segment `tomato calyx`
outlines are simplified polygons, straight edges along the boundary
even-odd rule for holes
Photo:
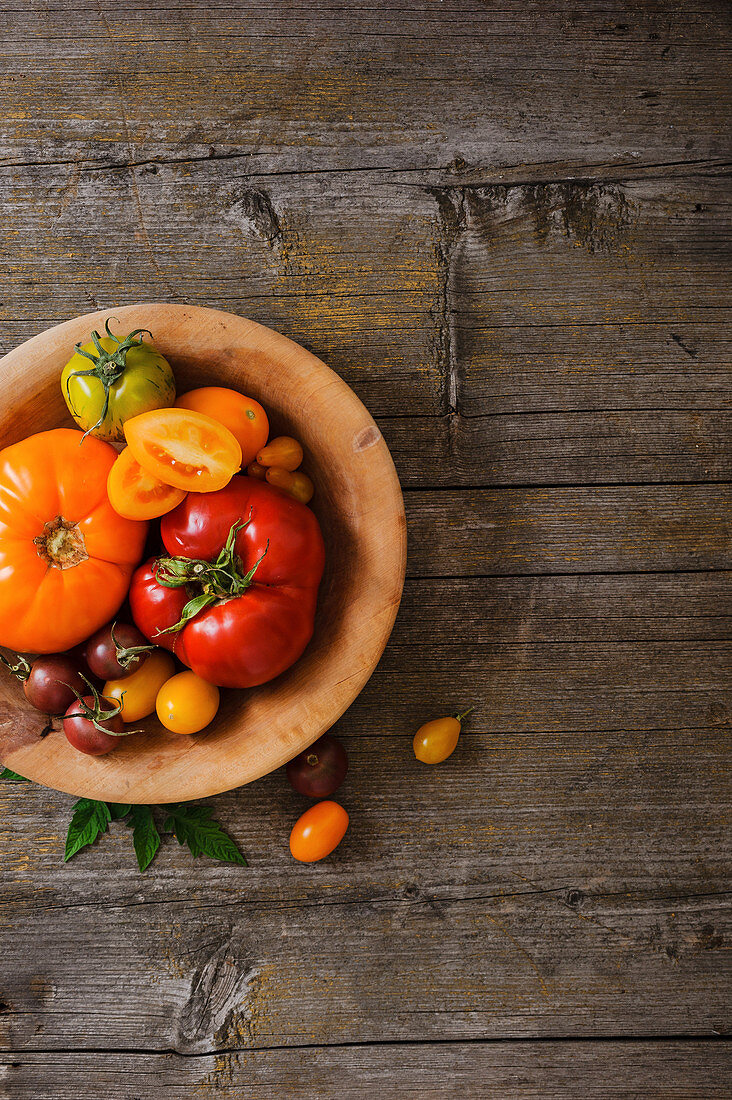
[[[119,733],[102,725],[102,723],[120,715],[122,711],[122,700],[125,692],[121,693],[120,698],[116,705],[105,709],[104,704],[110,702],[101,697],[97,689],[84,675],[80,674],[89,689],[93,705],[89,705],[86,700],[89,696],[82,696],[75,688],[71,688],[78,701],[80,712],[66,713],[63,719],[74,718],[82,718],[88,721],[99,731],[110,736],[123,737],[142,732],[142,730],[125,730]]]
[[[75,567],[89,558],[84,537],[78,525],[59,515],[45,523],[41,535],[36,536],[33,540],[38,556],[49,565],[62,570]]]
[[[108,412],[111,386],[123,375],[126,368],[126,358],[130,349],[142,346],[143,342],[141,334],[146,333],[152,338],[152,333],[146,329],[137,329],[130,333],[122,341],[109,328],[109,318],[105,320],[106,335],[117,345],[113,351],[108,351],[102,346],[100,334],[94,330],[90,335],[98,354],[91,353],[84,350],[80,342],[75,345],[75,352],[94,363],[92,369],[73,371],[66,380],[66,389],[69,402],[72,402],[69,387],[72,378],[81,377],[96,377],[104,388],[104,400],[101,415],[95,424],[84,433],[82,439],[102,426]]]
[[[17,654],[15,664],[9,659],[0,653],[0,665],[4,668],[21,683],[25,683],[29,679],[31,671],[31,666],[27,659]]]
[[[126,647],[120,644],[115,636],[115,628],[117,624],[115,621],[110,628],[110,636],[115,649],[115,657],[117,661],[123,669],[127,670],[136,662],[137,658],[144,654],[150,653],[156,648],[153,644],[148,645],[130,646]]]
[[[225,545],[213,561],[172,556],[157,559],[153,569],[155,578],[160,585],[171,588],[186,587],[189,593],[196,592],[184,607],[178,622],[157,632],[161,634],[178,631],[203,610],[218,601],[242,596],[252,583],[256,572],[270,547],[268,539],[264,551],[252,567],[244,574],[241,560],[234,550],[238,534],[251,522],[252,514],[251,509],[247,521],[237,520],[230,528]]]

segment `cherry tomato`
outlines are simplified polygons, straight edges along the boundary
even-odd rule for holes
[[[266,444],[269,433],[269,423],[265,410],[258,402],[234,390],[221,387],[205,387],[188,392],[177,399],[175,407],[191,410],[205,414],[225,426],[238,439],[242,452],[241,465],[251,463],[258,451]]]
[[[266,481],[287,493],[294,498],[306,504],[311,500],[314,492],[314,485],[308,476],[299,471],[292,472],[279,467],[274,466],[266,469]]]
[[[224,487],[241,465],[242,455],[239,443],[229,429],[204,414],[184,409],[167,408],[144,413],[127,421],[124,426],[126,438],[133,455],[143,468],[160,480],[181,489],[201,493],[216,491]]]
[[[202,679],[191,671],[185,671],[170,678],[159,690],[156,701],[156,708],[159,720],[165,727],[173,732],[186,735],[199,732],[213,721],[219,706],[219,691],[216,686]]]
[[[155,647],[149,644],[144,636],[136,627],[130,624],[114,622],[103,627],[90,638],[85,646],[84,657],[91,672],[101,680],[121,679],[137,671],[150,655]]]
[[[256,454],[256,460],[259,465],[266,467],[276,466],[288,471],[295,471],[303,460],[303,451],[299,442],[291,437],[281,436],[272,440]]]
[[[267,468],[254,461],[249,464],[246,469],[247,475],[261,481],[265,481],[266,479]]]
[[[448,758],[456,748],[461,731],[461,722],[474,707],[470,710],[458,715],[439,718],[428,722],[421,726],[414,736],[413,745],[415,757],[423,763],[434,764],[441,762]]]
[[[327,799],[316,804],[303,813],[294,826],[290,835],[290,850],[294,858],[301,862],[315,862],[329,855],[338,845],[345,835],[349,822],[348,814],[340,805]]]
[[[126,447],[120,454],[110,471],[107,482],[107,492],[110,503],[115,512],[127,519],[147,520],[160,517],[178,505],[184,498],[186,494],[185,490],[168,485],[144,469],[136,460],[130,448]]]
[[[286,774],[293,788],[299,793],[312,798],[326,798],[335,792],[344,780],[348,769],[348,760],[346,752],[341,742],[329,734],[324,734],[312,746],[291,760],[286,767]]]
[[[165,683],[175,676],[175,662],[168,652],[158,649],[149,656],[142,666],[131,674],[124,677],[110,680],[105,683],[103,690],[104,697],[113,701],[121,706],[121,716],[124,723],[136,722],[155,712],[158,693]]]
[[[108,753],[119,744],[120,736],[124,735],[124,726],[119,712],[108,718],[102,716],[108,712],[105,708],[105,702],[112,711],[117,705],[97,696],[88,695],[75,700],[68,708],[63,719],[63,729],[66,737],[70,744],[79,751],[88,755],[98,756]],[[94,725],[93,714],[98,716],[96,720],[99,725]]]
[[[22,684],[26,697],[33,707],[47,714],[62,714],[76,698],[73,688],[80,692],[84,691],[86,686],[82,677],[82,667],[79,661],[67,654],[54,654],[39,657],[32,663],[29,674]]]

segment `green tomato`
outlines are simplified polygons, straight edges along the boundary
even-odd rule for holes
[[[63,369],[61,380],[62,392],[68,408],[78,426],[88,433],[108,442],[125,442],[123,426],[126,420],[148,411],[172,406],[176,398],[175,383],[170,363],[149,344],[143,341],[141,333],[148,330],[137,330],[122,340],[111,334],[108,320],[105,324],[107,335],[102,337],[94,331],[91,342],[76,345],[75,353]]]

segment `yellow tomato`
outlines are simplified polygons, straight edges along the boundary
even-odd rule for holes
[[[268,444],[257,452],[256,461],[260,466],[269,467],[276,466],[288,471],[295,471],[303,460],[303,450],[299,442],[291,437],[281,436],[271,440]]]
[[[314,492],[314,487],[310,478],[298,470],[293,472],[274,466],[266,469],[266,478],[267,482],[282,490],[295,499],[306,504],[311,500]]]
[[[200,731],[210,724],[218,710],[220,697],[218,688],[204,680],[191,671],[185,671],[174,676],[161,686],[157,696],[156,707],[159,720],[168,729],[178,734],[189,735]]]
[[[107,681],[104,686],[103,693],[104,697],[121,704],[121,716],[124,722],[133,723],[153,713],[156,708],[156,699],[160,688],[175,674],[175,664],[171,654],[161,649],[157,649],[151,653],[137,670],[125,678]]]
[[[460,736],[462,719],[474,708],[458,715],[439,718],[423,724],[414,736],[413,743],[414,754],[419,761],[429,764],[434,764],[442,762],[450,756],[456,747]]]

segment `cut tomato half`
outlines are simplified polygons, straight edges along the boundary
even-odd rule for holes
[[[126,518],[140,520],[160,517],[175,508],[186,496],[186,492],[163,482],[141,467],[135,458],[131,448],[127,447],[116,460],[109,473],[107,483],[107,492],[111,506],[118,514]]]
[[[146,412],[125,422],[124,429],[129,447],[138,463],[152,475],[167,484],[183,490],[202,493],[215,491],[224,487],[241,466],[242,454],[240,444],[229,429],[207,415],[190,410],[167,408]]]

